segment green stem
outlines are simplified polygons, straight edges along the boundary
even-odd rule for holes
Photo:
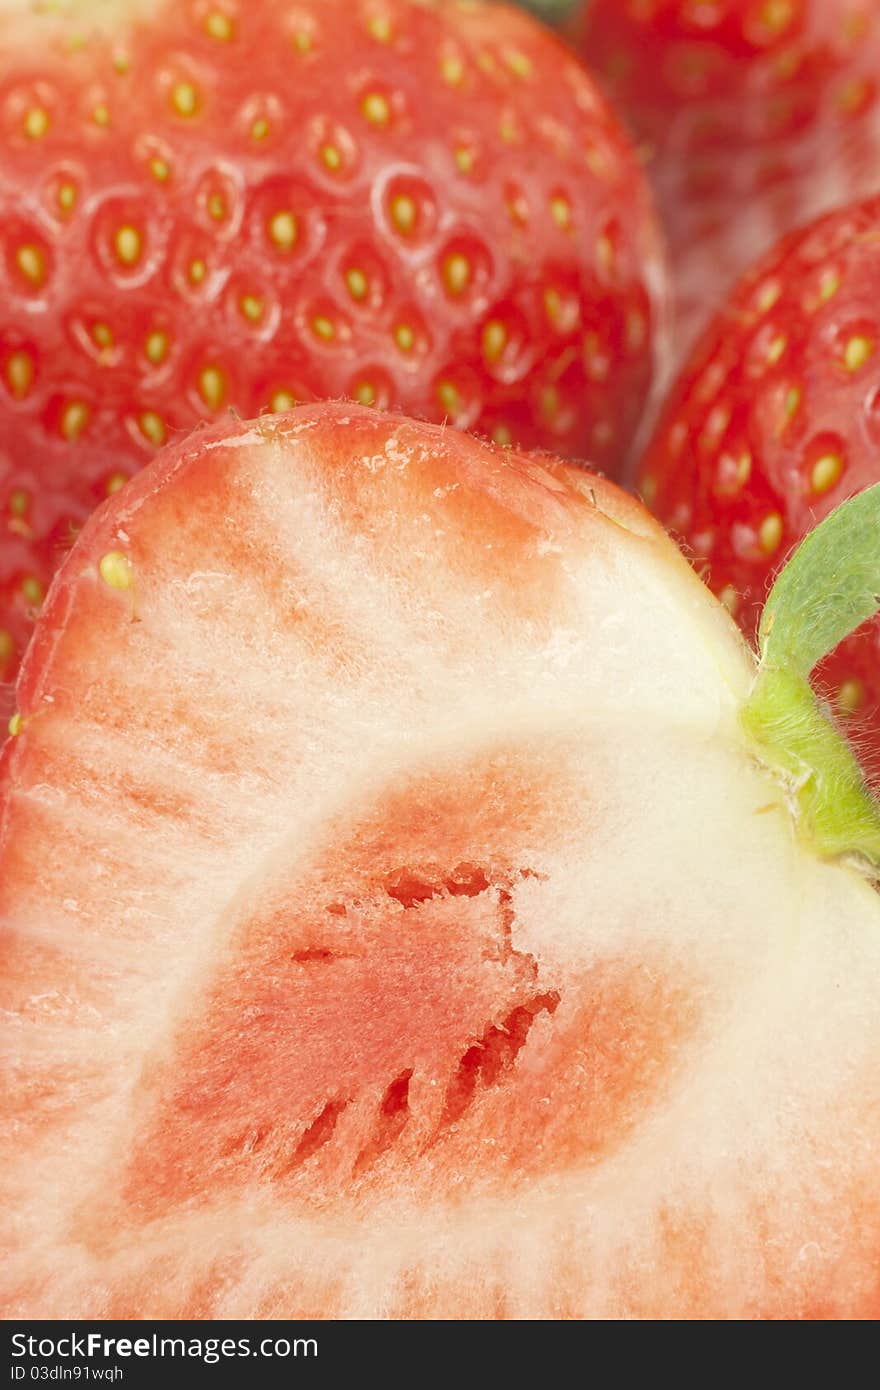
[[[783,779],[797,808],[799,827],[816,852],[825,858],[859,854],[880,872],[880,806],[870,791],[850,745],[812,689],[809,677],[817,662],[880,608],[880,488],[878,484],[840,506],[805,539],[777,580],[764,609],[759,635],[761,663],[755,685],[740,714],[754,753]]]

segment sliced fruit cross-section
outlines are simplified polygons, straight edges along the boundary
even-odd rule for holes
[[[819,858],[797,833],[784,786],[755,762],[740,717],[756,668],[728,617],[636,501],[573,467],[495,450],[452,432],[344,406],[315,406],[281,417],[209,431],[170,451],[91,519],[54,585],[19,685],[18,732],[3,752],[0,899],[4,947],[2,1043],[12,1085],[3,1106],[4,1311],[13,1316],[763,1316],[877,1316],[880,1215],[874,1190],[880,1107],[880,907],[861,872]]]

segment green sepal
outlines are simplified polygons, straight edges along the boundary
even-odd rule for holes
[[[853,751],[826,706],[819,702],[808,678],[819,661],[880,608],[880,485],[876,485],[838,507],[804,540],[778,578],[767,601],[759,630],[760,668],[741,720],[756,754],[784,779],[796,809],[801,832],[821,857],[859,855],[880,872],[880,807],[869,789]]]

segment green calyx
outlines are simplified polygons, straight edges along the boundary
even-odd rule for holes
[[[880,873],[880,807],[868,787],[853,751],[809,683],[816,664],[864,621],[880,609],[880,483],[842,504],[804,540],[776,581],[765,606],[759,632],[760,665],[755,685],[740,714],[755,755],[784,779],[795,804],[801,832],[820,856],[831,858],[858,854]]]

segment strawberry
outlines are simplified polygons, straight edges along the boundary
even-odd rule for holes
[[[877,1317],[880,1210],[874,1182],[880,1130],[880,902],[845,854],[880,863],[880,813],[802,676],[821,626],[852,616],[820,591],[802,623],[803,564],[783,575],[760,673],[730,619],[637,501],[575,467],[494,448],[454,431],[332,403],[206,430],[168,450],[88,522],[54,583],[18,683],[19,711],[0,766],[0,909],[5,941],[0,1036],[11,1063],[2,1116],[5,1317]],[[809,579],[843,543],[876,595],[876,495],[868,512],[813,533],[824,553],[806,556]]]
[[[577,41],[652,154],[653,180],[672,242],[680,323],[678,340],[682,356],[740,274],[786,232],[842,203],[880,189],[880,0],[594,0],[577,15]]]
[[[586,453],[612,470],[624,455],[651,379],[660,260],[643,177],[617,122],[583,70],[539,24],[511,9],[409,0],[187,0],[98,9],[93,0],[66,19],[28,10],[5,29],[0,109],[0,525],[0,679],[10,681],[54,568],[87,513],[180,431],[233,409],[246,416],[317,397],[347,396],[480,430],[496,439]]]
[[[699,567],[750,636],[754,634],[771,578],[789,549],[839,502],[880,478],[880,197],[838,210],[783,241],[744,278],[683,369],[640,467],[640,490],[657,515],[683,539]],[[823,685],[850,726],[872,774],[880,774],[880,623],[871,622],[841,646],[822,670]]]

